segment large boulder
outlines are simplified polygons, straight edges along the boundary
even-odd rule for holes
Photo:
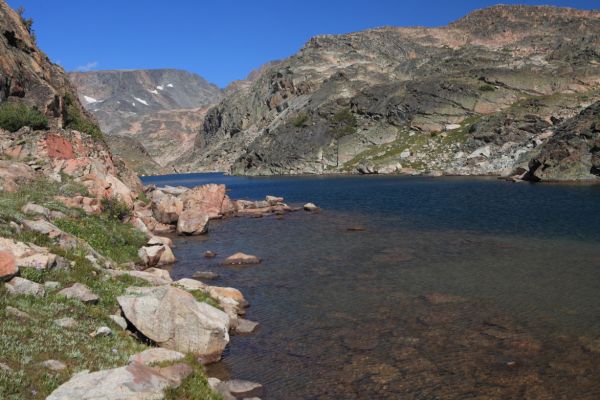
[[[207,215],[212,219],[221,217],[223,209],[229,207],[229,204],[224,205],[226,194],[225,195],[226,190],[225,185],[215,184],[209,184],[205,185],[199,186],[187,191],[180,196],[185,210],[194,210]]]
[[[165,368],[153,368],[140,363],[134,362],[124,367],[94,372],[84,371],[74,375],[70,380],[60,386],[45,399],[48,400],[145,400],[158,400],[164,398],[164,390],[170,387],[177,387],[185,377],[193,371],[187,364],[180,364]]]
[[[22,268],[28,268],[45,269],[50,268],[55,265],[57,256],[49,252],[47,248],[15,241],[15,240],[0,237],[0,251],[11,253],[14,257],[16,266]]]
[[[146,288],[129,288],[126,295],[116,298],[125,317],[138,331],[161,347],[186,353],[192,353],[203,357],[207,362],[216,361],[220,358],[222,352],[229,341],[229,317],[223,312],[207,304],[196,301],[192,295],[184,290],[170,286],[161,286]]]
[[[209,215],[200,211],[188,209],[182,212],[177,223],[177,233],[180,235],[199,235],[208,232]]]
[[[152,209],[155,218],[159,223],[168,224],[172,224],[177,222],[183,210],[183,202],[179,198],[172,195],[163,194],[153,196]]]

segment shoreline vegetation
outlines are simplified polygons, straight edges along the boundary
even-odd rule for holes
[[[217,399],[242,398],[262,393],[262,385],[241,380],[223,381],[206,376],[204,365],[218,361],[232,334],[251,334],[259,324],[242,318],[249,303],[238,289],[208,285],[197,279],[187,278],[174,282],[165,267],[176,262],[172,237],[207,234],[211,220],[217,218],[275,216],[304,209],[289,207],[281,197],[268,196],[262,201],[230,200],[224,185],[209,184],[193,188],[125,185],[122,180],[129,177],[104,156],[104,144],[87,135],[74,131],[32,131],[25,127],[27,135],[0,134],[6,145],[0,165],[0,309],[3,321],[0,327],[0,397],[4,399],[51,399],[86,398],[88,391],[111,398],[111,393],[125,384],[134,395],[151,395],[167,399]],[[223,259],[222,265],[247,265],[261,263],[259,257],[237,253]],[[88,153],[66,158],[73,146],[86,149]],[[305,211],[317,211],[317,206],[307,203]],[[207,251],[206,257],[216,256]]]

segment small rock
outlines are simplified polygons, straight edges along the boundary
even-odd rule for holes
[[[44,283],[44,285],[45,289],[50,290],[50,291],[58,289],[62,285],[58,282],[52,281],[48,281]]]
[[[92,292],[87,286],[80,283],[75,283],[75,284],[58,292],[58,295],[65,297],[69,299],[75,299],[87,304],[96,304],[100,299],[97,295]]]
[[[267,195],[265,199],[269,205],[275,205],[280,204],[284,202],[284,198],[282,197],[273,196]]]
[[[54,371],[58,371],[66,369],[67,367],[65,364],[60,361],[56,360],[47,360],[45,361],[40,363],[41,366],[51,370]]]
[[[26,279],[18,277],[15,277],[6,283],[5,282],[5,287],[10,294],[15,295],[28,295],[36,297],[43,297],[45,293],[44,286]]]
[[[208,231],[209,215],[203,213],[199,211],[193,210],[185,210],[180,214],[177,224],[177,234],[182,235],[199,235],[204,234]]]
[[[201,290],[206,290],[207,286],[203,283],[199,281],[192,279],[187,278],[183,278],[175,282],[175,284],[188,291]]]
[[[48,208],[32,203],[27,203],[27,204],[23,206],[21,210],[24,214],[33,215],[39,215],[49,219],[50,215],[50,211]]]
[[[130,356],[129,361],[130,363],[135,362],[146,365],[156,364],[157,363],[178,361],[183,359],[186,357],[183,353],[163,348],[158,347],[148,349],[140,353]]]
[[[29,314],[18,309],[10,306],[6,306],[6,315],[8,315],[23,319],[31,319],[31,317]]]
[[[209,271],[198,271],[194,273],[193,272],[192,278],[197,279],[212,280],[217,279],[219,278],[219,274]]]
[[[208,250],[204,252],[204,257],[207,258],[212,258],[216,257],[217,254],[209,250]]]
[[[0,282],[3,281],[9,280],[15,276],[19,272],[16,262],[15,258],[11,252],[5,251],[0,251]]]
[[[104,326],[100,327],[96,330],[96,331],[89,335],[92,337],[103,336],[110,336],[113,334],[112,330],[108,327]]]
[[[262,260],[256,256],[252,255],[249,255],[239,252],[231,256],[226,258],[222,264],[229,265],[240,265],[259,264]]]
[[[303,206],[304,210],[309,211],[316,211],[320,209],[315,205],[316,204],[311,203],[308,203]]]
[[[57,319],[53,321],[54,323],[55,324],[63,328],[73,328],[77,325],[77,321],[74,319],[70,317],[64,317],[66,318]]]
[[[109,318],[122,329],[125,330],[127,329],[127,321],[122,316],[116,315],[110,315]]]
[[[235,332],[239,334],[250,334],[254,332],[259,325],[257,322],[255,322],[241,318],[238,318],[238,323],[236,327],[235,328]]]
[[[158,265],[162,255],[166,251],[166,247],[163,245],[154,245],[150,246],[145,246],[139,249],[138,254],[144,265],[149,266],[149,267]]]
[[[158,236],[153,236],[148,240],[147,244],[150,245],[161,245],[161,244],[166,246],[173,247],[173,242],[170,238],[166,237]]]
[[[43,220],[24,220],[23,225],[24,229],[33,232],[49,236],[51,238],[55,238],[61,235],[62,231],[57,227],[51,223],[47,221]]]

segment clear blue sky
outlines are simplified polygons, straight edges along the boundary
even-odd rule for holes
[[[67,70],[106,69],[179,68],[195,72],[222,87],[233,80],[244,78],[251,70],[270,60],[283,58],[293,54],[311,37],[318,34],[345,33],[384,25],[401,26],[435,26],[444,25],[475,9],[498,3],[493,1],[355,0],[301,0],[295,1],[277,0],[212,0],[7,0],[14,9],[23,4],[26,10],[25,16],[34,18],[34,26],[41,49]],[[503,3],[528,4],[546,4],[588,9],[600,8],[599,0],[523,1],[516,2],[504,0]]]

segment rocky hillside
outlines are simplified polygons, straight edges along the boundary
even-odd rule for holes
[[[144,148],[150,156],[142,162],[136,162],[132,166],[141,172],[153,172],[168,164],[192,146],[196,135],[202,124],[204,114],[208,106],[215,104],[222,98],[221,90],[198,75],[184,71],[171,69],[150,70],[100,71],[81,73],[71,73],[69,77],[78,90],[80,99],[86,108],[96,116],[103,131],[108,135],[127,137],[109,142],[113,151],[126,159],[134,158],[139,159],[140,153],[131,151],[140,147]],[[132,140],[140,143],[131,147]]]
[[[350,34],[315,36],[294,56],[263,69],[251,84],[243,85],[208,112],[193,151],[178,160],[192,170],[219,170],[242,174],[291,174],[340,172],[438,174],[478,174],[505,175],[527,166],[534,150],[543,145],[553,136],[563,120],[574,116],[600,98],[600,13],[555,7],[495,6],[472,13],[448,26],[437,28],[407,28],[385,27]],[[567,178],[588,179],[590,173]]]

